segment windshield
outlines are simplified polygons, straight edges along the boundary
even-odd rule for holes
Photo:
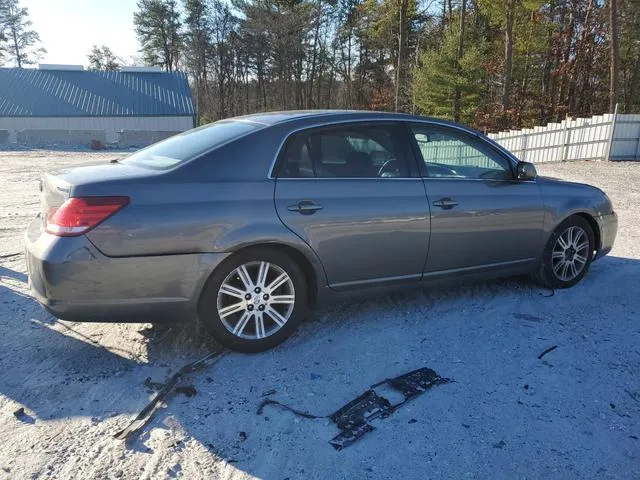
[[[155,169],[169,169],[200,154],[217,146],[239,137],[260,127],[262,125],[228,120],[224,120],[211,124],[205,125],[172,137],[141,150],[125,158],[122,162]]]

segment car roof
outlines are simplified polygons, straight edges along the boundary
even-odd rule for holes
[[[244,121],[261,124],[265,126],[270,126],[287,122],[292,122],[298,120],[307,119],[322,118],[328,121],[361,120],[380,120],[429,121],[471,130],[471,128],[443,119],[400,113],[377,111],[328,109],[326,110],[302,110],[280,111],[257,113],[230,118],[229,120]]]

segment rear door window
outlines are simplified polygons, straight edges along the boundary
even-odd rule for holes
[[[396,124],[382,124],[354,125],[350,124],[343,126],[311,130],[295,134],[289,141],[281,159],[279,178],[404,178],[410,176],[408,159],[401,141],[401,127]]]
[[[262,127],[262,125],[253,123],[228,120],[224,120],[196,128],[154,144],[123,159],[123,163],[128,163],[159,170],[170,169],[203,153],[215,147]]]

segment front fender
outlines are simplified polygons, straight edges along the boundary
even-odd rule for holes
[[[604,192],[590,185],[546,179],[541,179],[541,189],[543,198],[545,214],[544,219],[544,232],[548,238],[557,227],[565,220],[575,214],[587,215],[593,219],[601,230],[601,224],[600,220],[603,216],[612,214],[613,210],[610,201]],[[600,237],[601,231],[595,233]]]

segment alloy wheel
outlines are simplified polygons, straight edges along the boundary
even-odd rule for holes
[[[293,282],[287,272],[277,265],[263,261],[261,262],[249,262],[239,266],[230,273],[221,284],[217,296],[217,311],[221,321],[228,331],[239,338],[254,340],[262,339],[272,335],[282,328],[290,318],[295,304],[295,291]]]
[[[585,268],[589,259],[589,238],[584,229],[578,226],[571,226],[564,231],[557,239],[552,252],[552,267],[554,275],[559,279],[565,282],[568,282],[576,278]]]

